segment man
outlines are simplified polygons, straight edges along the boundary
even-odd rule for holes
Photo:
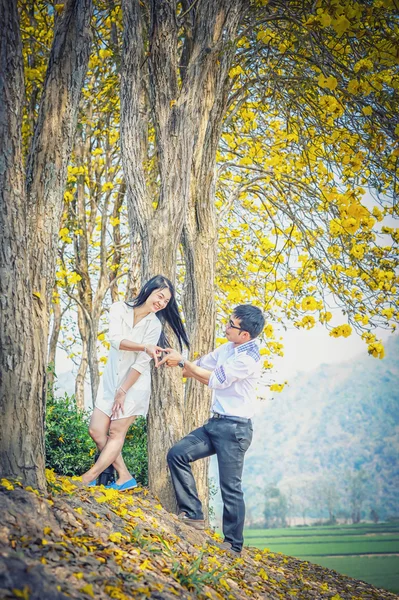
[[[210,387],[213,391],[212,410],[213,416],[201,427],[190,433],[171,448],[167,457],[179,509],[179,518],[188,525],[200,529],[204,529],[204,517],[190,463],[202,458],[217,454],[221,493],[224,507],[223,518],[224,548],[239,555],[243,545],[243,531],[245,516],[245,507],[241,483],[245,453],[251,444],[253,431],[251,420],[255,396],[255,387],[261,371],[261,359],[256,339],[263,330],[265,323],[264,317],[260,309],[251,305],[241,305],[236,307],[226,327],[226,335],[228,342],[198,360],[194,363],[184,359],[177,351],[170,349],[159,365],[180,366],[183,370],[183,377],[191,377]]]

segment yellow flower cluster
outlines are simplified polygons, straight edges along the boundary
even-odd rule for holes
[[[69,235],[69,229],[66,227],[62,227],[59,232],[59,236],[62,241],[63,242],[67,243],[71,243],[72,241],[71,237]]]
[[[374,357],[380,359],[384,358],[385,354],[384,345],[380,342],[373,342],[368,345],[368,353]]]
[[[285,383],[281,384],[274,383],[276,384],[270,384],[270,391],[278,392],[278,393],[282,392],[285,386]]]
[[[312,315],[308,315],[303,317],[301,321],[297,321],[295,322],[295,326],[299,328],[310,329],[314,327],[316,323],[315,319]]]
[[[329,335],[333,337],[348,337],[350,336],[352,332],[352,328],[351,326],[347,324],[343,324],[334,328],[331,330]]]
[[[315,299],[314,297],[308,296],[304,298],[303,297],[301,304],[301,306],[302,310],[307,311],[315,311],[318,307],[318,303]]]

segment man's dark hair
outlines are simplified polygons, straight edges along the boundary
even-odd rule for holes
[[[241,329],[245,330],[250,334],[251,338],[255,338],[260,335],[264,328],[265,324],[265,318],[262,312],[258,307],[251,305],[240,305],[234,308],[233,313],[234,317],[240,320],[240,325]]]

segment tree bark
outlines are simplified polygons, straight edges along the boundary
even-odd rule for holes
[[[214,345],[216,320],[215,301],[215,277],[217,250],[217,234],[218,226],[214,204],[215,195],[216,153],[222,129],[223,117],[227,109],[228,94],[230,87],[228,74],[235,52],[235,45],[230,44],[219,57],[218,68],[209,70],[198,107],[199,123],[192,164],[190,197],[182,237],[182,245],[185,264],[185,279],[182,300],[192,347],[192,354],[196,357],[206,354]],[[186,409],[184,415],[184,431],[190,431],[209,418],[211,395],[207,388],[193,379],[189,379],[186,386]],[[194,465],[194,472],[200,497],[207,499],[209,494],[208,479],[208,461],[200,461]],[[243,11],[238,2],[225,17],[229,16],[226,25],[229,39],[234,38]]]
[[[128,194],[130,227],[140,235],[142,246],[142,279],[161,273],[175,280],[179,243],[183,238],[186,273],[184,308],[194,352],[203,354],[210,351],[213,344],[215,319],[213,292],[216,254],[216,226],[214,208],[214,181],[215,155],[223,117],[226,91],[229,87],[228,70],[234,51],[233,40],[246,4],[244,0],[206,0],[196,3],[184,3],[185,22],[179,23],[174,1],[152,0],[148,31],[137,0],[131,2],[126,0],[123,5],[124,15],[124,34],[121,89],[121,135],[123,164]],[[149,462],[149,485],[166,507],[173,510],[175,503],[166,463],[166,450],[191,429],[202,423],[209,414],[209,396],[203,386],[189,382],[185,399],[179,373],[173,369],[154,372],[149,418],[148,440]],[[145,97],[150,108],[150,122],[155,130],[156,163],[159,185],[157,198],[151,197],[144,169],[148,124]],[[207,505],[207,466],[199,465],[197,481],[200,495]],[[182,51],[179,47],[182,24],[186,33]]]
[[[35,129],[28,158],[26,182],[30,237],[29,235],[33,289],[40,294],[41,301],[34,315],[34,323],[36,327],[42,354],[47,342],[48,336],[50,296],[54,281],[59,228],[63,206],[63,196],[67,173],[67,167],[72,149],[81,92],[90,54],[91,37],[90,24],[92,9],[92,0],[70,0],[65,6],[62,16],[57,22]]]
[[[1,462],[4,476],[19,477],[26,483],[41,488],[45,487],[44,468],[44,427],[45,391],[50,298],[54,283],[59,224],[63,203],[63,192],[71,149],[79,100],[90,52],[90,23],[92,8],[92,0],[71,0],[65,4],[64,12],[57,25],[28,161],[26,182],[23,171],[21,144],[22,110],[24,95],[21,41],[16,1],[1,0],[1,65],[2,83],[0,87],[1,168],[0,177],[2,201],[1,214],[5,234],[1,240],[2,275],[1,280],[1,388],[0,392],[2,413],[0,442]]]
[[[85,379],[88,367],[87,339],[88,337],[86,320],[83,309],[78,305],[77,309],[78,315],[78,324],[82,347],[81,359],[75,382],[75,396],[77,408],[82,411],[85,407],[84,388]]]
[[[0,217],[1,224],[0,249],[0,412],[0,456],[1,474],[5,477],[21,477],[25,483],[44,487],[43,405],[43,381],[39,381],[34,375],[38,369],[44,367],[37,352],[38,341],[32,320],[34,305],[42,301],[32,295],[30,276],[26,221],[26,201],[22,149],[22,113],[24,98],[24,81],[22,51],[17,4],[16,0],[1,0],[0,5],[0,125]]]
[[[48,357],[47,362],[51,369],[47,375],[47,389],[52,391],[54,386],[55,374],[54,370],[56,357],[56,351],[60,332],[63,313],[58,296],[52,301],[52,307],[53,321],[49,344]],[[57,286],[54,286],[54,293],[58,295]]]

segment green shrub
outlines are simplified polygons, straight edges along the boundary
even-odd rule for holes
[[[147,425],[145,417],[139,416],[130,428],[126,437],[123,452],[123,457],[129,470],[142,485],[148,485],[148,466],[147,443]]]
[[[75,475],[80,475],[89,469],[93,463],[96,447],[88,433],[89,416],[87,412],[78,410],[74,396],[69,397],[66,393],[64,397],[56,399],[49,395],[47,400],[45,437],[46,459],[46,467],[54,470],[57,474],[70,476]]]
[[[66,393],[62,398],[55,398],[49,392],[47,402],[45,439],[46,457],[46,467],[54,470],[57,474],[70,476],[75,475],[80,475],[89,469],[93,464],[96,447],[88,432],[88,427],[90,416],[88,412],[78,410],[74,396],[69,397]],[[123,456],[129,470],[143,486],[148,484],[147,439],[146,418],[138,417],[127,434],[123,451]]]

